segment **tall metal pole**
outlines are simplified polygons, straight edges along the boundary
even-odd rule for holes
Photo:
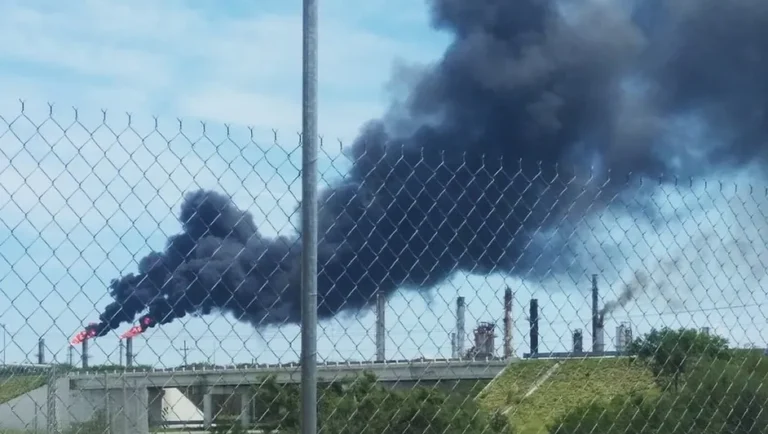
[[[465,322],[465,314],[466,306],[464,297],[461,296],[457,298],[457,319],[456,344],[457,358],[461,358],[465,356],[464,351],[464,347],[466,339]]]
[[[511,288],[507,287],[505,290],[504,303],[504,359],[510,359],[512,355],[512,318],[511,314],[512,310],[513,296]]]
[[[317,286],[318,199],[317,201],[318,107],[318,0],[303,0],[303,69],[302,146],[302,275],[301,332],[302,340],[301,363],[301,411],[302,415],[301,430],[302,434],[316,434],[317,430]]]
[[[125,344],[125,351],[126,351],[125,355],[126,367],[133,367],[134,351],[133,353],[132,337],[130,337],[126,339]]]
[[[383,293],[378,293],[376,301],[376,322],[375,333],[376,355],[376,361],[384,361],[386,358],[386,324],[385,320],[386,310],[386,299]]]
[[[601,340],[602,326],[600,325],[599,304],[599,292],[597,280],[598,276],[597,274],[592,274],[592,290],[591,294],[592,298],[592,330],[593,348],[593,352],[599,352],[603,350],[600,348],[602,339]]]
[[[85,338],[81,344],[82,351],[81,356],[81,364],[83,369],[88,368],[89,366],[89,352],[88,354],[89,346],[89,338]]]
[[[37,363],[41,365],[45,364],[45,342],[44,338],[39,338],[38,345],[38,353],[37,357],[38,361]]]
[[[2,357],[2,361],[3,365],[7,365],[6,355],[6,351],[7,345],[6,336],[7,332],[5,324],[0,324],[2,328],[3,332],[3,342]]]

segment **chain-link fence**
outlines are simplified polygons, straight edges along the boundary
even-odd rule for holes
[[[758,433],[767,427],[765,247],[767,192],[734,175],[712,180],[642,180],[479,155],[358,142],[348,156],[339,145],[324,140],[321,150],[318,342],[319,422],[322,433]],[[0,320],[3,344],[0,377],[0,432],[297,432],[299,424],[300,249],[297,207],[300,197],[300,145],[295,135],[119,115],[23,106],[0,117]]]

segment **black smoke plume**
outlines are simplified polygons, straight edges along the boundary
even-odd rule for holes
[[[321,193],[319,276],[320,319],[358,310],[371,303],[377,290],[389,295],[400,288],[421,289],[433,287],[455,272],[512,274],[525,278],[563,271],[560,261],[544,257],[539,234],[557,229],[562,222],[609,205],[643,178],[667,181],[676,176],[698,176],[765,159],[768,87],[768,3],[764,0],[641,0],[635,5],[617,0],[431,0],[429,4],[435,28],[452,33],[454,39],[440,59],[425,69],[383,118],[368,123],[350,149],[354,164],[345,179]],[[300,248],[297,237],[270,239],[260,236],[250,216],[216,193],[201,191],[189,194],[180,212],[185,231],[169,240],[166,250],[144,258],[137,273],[112,282],[113,303],[102,314],[98,335],[150,308],[144,319],[149,326],[189,314],[224,310],[257,326],[300,321],[299,288]]]

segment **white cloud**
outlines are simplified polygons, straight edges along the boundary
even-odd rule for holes
[[[108,301],[104,286],[112,276],[135,269],[134,256],[162,247],[165,236],[178,230],[174,217],[183,193],[199,186],[228,192],[239,206],[250,209],[265,235],[291,231],[299,193],[297,137],[301,121],[301,12],[279,1],[259,3],[258,7],[246,2],[195,4],[174,0],[159,2],[141,0],[129,2],[86,0],[67,2],[14,0],[0,4],[0,94],[0,114],[7,123],[0,122],[0,298],[4,299],[0,315],[15,333],[48,333],[50,347],[63,350],[65,337],[83,321],[95,318],[94,308]],[[384,109],[383,87],[395,58],[421,60],[438,54],[423,37],[414,45],[413,32],[424,31],[420,23],[376,32],[366,29],[368,19],[392,16],[391,23],[400,23],[413,3],[349,9],[348,4],[329,2],[322,8],[320,36],[320,129],[329,144],[320,163],[332,173],[344,172],[344,163],[329,166],[340,150],[336,138],[349,143],[361,124]],[[230,325],[226,318],[209,318],[212,324],[193,321],[185,335],[191,338],[212,326],[218,336],[238,329],[237,341],[252,332],[246,325]],[[115,352],[115,341],[104,340],[104,351]],[[181,324],[165,329],[162,334],[184,331]],[[26,101],[23,110],[16,97]]]
[[[134,101],[134,106],[155,112],[165,111],[182,116],[204,115],[216,121],[244,122],[263,129],[274,128],[273,123],[297,129],[301,121],[293,109],[301,103],[301,20],[298,11],[253,13],[237,17],[219,17],[204,9],[192,9],[183,2],[152,2],[144,0],[126,3],[85,0],[68,4],[65,9],[48,2],[10,2],[0,8],[0,52],[7,61],[21,63],[26,71],[45,72],[60,86],[76,81],[74,93],[63,89],[48,89],[45,96],[96,104],[105,103],[118,108],[115,96]],[[323,14],[320,26],[320,65],[321,105],[328,115],[323,117],[321,130],[324,134],[349,138],[357,132],[354,123],[379,114],[383,107],[382,88],[390,73],[393,60],[400,58],[415,60],[434,57],[437,51],[427,43],[414,44],[406,38],[397,39],[397,33],[384,36],[359,27],[338,9],[338,15]],[[350,110],[340,109],[340,116],[334,116],[336,105],[355,107],[356,117],[342,116]],[[243,100],[251,98],[260,99],[243,106]],[[407,35],[408,28],[397,29]],[[250,113],[235,113],[246,108]],[[275,120],[283,113],[286,119]]]

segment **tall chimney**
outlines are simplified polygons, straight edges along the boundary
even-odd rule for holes
[[[383,293],[378,293],[376,301],[376,325],[375,330],[376,352],[376,361],[384,361],[386,358],[385,352],[386,332],[385,321],[386,299]]]
[[[603,329],[602,318],[600,318],[599,309],[599,295],[597,281],[598,274],[592,274],[592,328],[593,348],[593,352],[600,353],[604,351],[603,336],[604,332]]]
[[[539,314],[538,309],[538,299],[531,299],[530,304],[530,312],[529,316],[530,326],[530,352],[532,356],[538,354],[539,336],[538,318]]]
[[[82,349],[81,360],[82,368],[88,368],[89,365],[88,360],[89,359],[88,350],[89,339],[85,338],[82,343]]]
[[[125,354],[126,366],[129,367],[133,366],[133,361],[134,353],[133,355],[132,337],[128,337],[125,341]]]
[[[603,353],[604,351],[604,331],[602,327],[603,326],[598,325],[597,332],[596,336],[595,337],[593,347],[594,345],[593,351],[596,353]]]
[[[37,363],[43,365],[41,364],[45,364],[45,342],[44,338],[40,338],[38,342],[38,353],[37,357],[38,359]]]
[[[579,354],[583,353],[583,334],[581,329],[575,329],[573,332],[573,353]]]
[[[513,298],[512,291],[508,286],[505,290],[504,303],[504,349],[503,353],[505,359],[510,359],[512,356],[512,306]]]
[[[459,358],[464,357],[465,331],[465,309],[466,309],[464,297],[457,297],[457,321],[456,325],[457,329],[456,334],[456,351]]]

